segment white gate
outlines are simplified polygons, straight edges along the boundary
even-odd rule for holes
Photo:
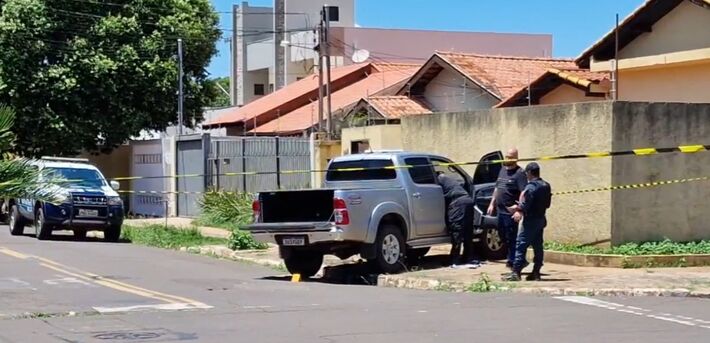
[[[131,175],[146,177],[144,178],[131,181],[131,191],[166,192],[164,175],[166,175],[165,161],[163,151],[163,145],[161,139],[152,139],[154,140],[134,141],[131,142],[132,149],[131,164]],[[137,215],[153,217],[161,217],[165,216],[167,196],[160,194],[142,194],[136,193],[131,195],[130,206],[130,211],[133,215]]]

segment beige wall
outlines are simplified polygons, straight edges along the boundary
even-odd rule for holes
[[[460,74],[444,68],[426,87],[424,97],[436,112],[459,112],[481,109],[487,109],[492,107],[500,101],[476,85],[467,80]]]
[[[708,200],[710,196],[710,180],[658,187],[635,191],[619,191],[613,193],[612,242],[661,240],[665,238],[682,241],[710,239],[710,223],[707,219]],[[614,113],[614,137],[613,146],[616,151],[642,147],[668,147],[692,144],[710,144],[710,104],[660,104],[616,103]],[[710,152],[701,152],[693,154],[666,154],[644,157],[614,157],[612,179],[614,184],[629,184],[697,177],[710,176]]]
[[[352,141],[358,141],[367,140],[372,150],[402,149],[401,125],[378,125],[376,126],[368,126],[347,128],[342,130],[341,135],[341,154],[346,155],[352,153],[350,150]]]
[[[676,66],[671,67],[636,70],[620,70],[619,77],[619,99],[627,101],[679,102],[710,103],[710,59],[706,63]]]
[[[467,113],[450,113],[404,118],[401,124],[404,149],[439,153],[458,161],[477,160],[486,153],[516,145],[520,150],[521,157],[576,153],[588,151],[607,151],[611,149],[612,104],[608,102],[593,102],[551,106],[521,107],[479,111]],[[560,196],[553,198],[553,207],[550,212],[547,238],[560,241],[588,243],[607,242],[611,239],[611,195],[608,191],[568,196]],[[600,187],[611,184],[611,159],[596,159],[592,160],[542,161],[542,176],[551,182],[553,189],[558,191]]]
[[[562,104],[580,102],[601,101],[606,99],[603,97],[595,97],[587,96],[584,91],[572,86],[565,84],[563,84],[558,87],[544,96],[540,100],[540,104],[546,105],[553,104]]]
[[[326,170],[329,162],[331,159],[341,155],[341,146],[340,141],[316,141],[315,144],[314,157],[315,165],[314,166],[316,170]],[[314,173],[311,186],[314,188],[320,188],[323,184],[325,173]]]
[[[620,58],[624,59],[629,58],[655,55],[673,52],[706,48],[710,47],[710,11],[684,0],[679,6],[658,21],[652,28],[652,32],[642,34],[619,52]]]
[[[128,145],[122,145],[115,149],[109,154],[100,154],[96,155],[88,154],[82,154],[81,157],[86,158],[99,169],[106,178],[109,179],[120,177],[126,177],[131,176],[130,172],[131,154],[131,147]],[[129,189],[127,184],[123,189]]]

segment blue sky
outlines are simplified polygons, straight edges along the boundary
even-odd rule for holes
[[[615,14],[619,13],[622,19],[641,4],[645,0],[457,0],[356,0],[356,23],[364,27],[419,29],[469,31],[535,33],[553,34],[554,57],[575,57],[614,26]],[[213,77],[229,75],[229,46],[224,42],[219,42],[219,55],[214,58],[208,70]],[[233,3],[242,2],[233,0],[211,0],[217,11],[226,12],[230,11]],[[220,27],[231,28],[231,16],[222,12]],[[250,6],[272,6],[273,0],[250,0]]]

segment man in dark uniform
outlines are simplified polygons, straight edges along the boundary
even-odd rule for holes
[[[517,165],[518,151],[516,148],[512,148],[504,155],[506,162],[504,162],[498,177],[492,199],[486,214],[491,216],[496,212],[498,219],[498,230],[502,240],[507,243],[508,251],[507,261],[506,265],[512,269],[513,264],[515,257],[515,251],[518,225],[513,220],[508,208],[514,205],[527,183],[525,172]]]
[[[539,281],[541,277],[540,271],[543,264],[544,253],[543,246],[543,233],[547,223],[546,218],[546,210],[551,206],[551,188],[549,184],[540,177],[540,168],[537,163],[533,162],[526,166],[525,170],[528,182],[522,194],[518,205],[511,206],[509,210],[514,212],[513,219],[517,222],[522,221],[521,228],[518,236],[512,273],[503,279],[506,281],[521,281],[521,272],[524,268],[526,263],[525,258],[528,247],[532,245],[534,253],[534,267],[532,273],[525,279],[529,281]]]
[[[470,263],[473,259],[473,210],[474,204],[473,200],[466,190],[461,186],[457,180],[438,171],[437,176],[438,182],[442,189],[444,194],[446,206],[446,215],[447,227],[451,235],[451,242],[452,246],[450,254],[451,264],[453,266]],[[461,259],[461,246],[463,243],[463,262]]]

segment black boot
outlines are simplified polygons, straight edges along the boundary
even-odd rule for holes
[[[541,277],[540,268],[539,269],[536,265],[533,269],[532,273],[530,274],[526,277],[526,281],[541,281]]]
[[[461,251],[460,253],[461,247],[461,243],[453,243],[452,246],[450,253],[450,265],[452,266],[456,265],[460,263],[460,257]]]

